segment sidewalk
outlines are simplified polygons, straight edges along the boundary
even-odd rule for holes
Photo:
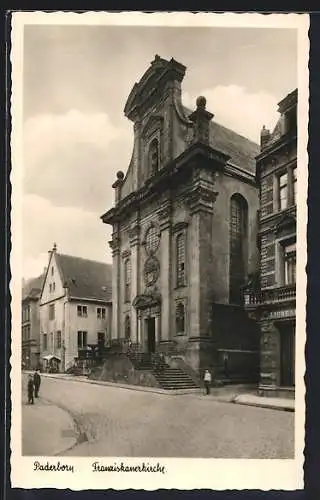
[[[226,386],[219,388],[212,388],[210,398],[215,401],[227,403],[232,403],[271,409],[276,410],[291,411],[295,411],[295,401],[290,399],[281,398],[261,397],[256,394],[256,389],[252,389],[249,393],[245,386]],[[154,387],[129,385],[129,384],[95,380],[88,379],[86,376],[74,376],[62,373],[54,374],[43,373],[42,376],[52,378],[81,382],[92,384],[101,385],[130,390],[155,393],[167,395],[183,395],[190,394],[203,395],[203,389],[185,389],[170,391]]]
[[[295,411],[295,401],[290,399],[282,398],[262,397],[252,394],[243,394],[237,396],[233,402],[238,404],[254,406],[278,410],[291,411]]]
[[[54,456],[62,453],[76,444],[77,436],[75,425],[70,415],[65,411],[54,405],[39,398],[35,400],[34,405],[29,405],[22,401],[22,455],[37,456]]]

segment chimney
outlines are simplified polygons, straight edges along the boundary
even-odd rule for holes
[[[195,111],[188,117],[194,124],[194,133],[193,142],[200,142],[204,144],[209,145],[209,132],[210,122],[214,116],[214,115],[206,110],[206,98],[202,96],[199,96],[196,101],[196,105],[197,107]]]
[[[265,148],[270,139],[270,131],[268,128],[267,130],[264,124],[263,126],[260,135],[260,147],[261,151]]]

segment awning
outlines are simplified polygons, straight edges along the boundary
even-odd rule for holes
[[[60,363],[61,361],[61,360],[58,356],[51,354],[49,355],[44,356],[41,358],[49,361],[53,359],[55,359],[59,361]]]

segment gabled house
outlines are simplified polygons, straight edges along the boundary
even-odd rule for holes
[[[39,366],[40,360],[40,319],[39,300],[42,287],[46,272],[46,269],[42,274],[36,278],[31,279],[24,283],[22,287],[22,294],[21,327],[21,343],[22,365],[22,369],[35,369]]]
[[[103,346],[107,344],[110,338],[112,305],[111,300],[111,265],[68,255],[58,253],[55,243],[49,254],[49,261],[40,299],[40,324],[41,336],[40,341],[41,359],[44,369],[52,369],[60,371],[64,371],[73,365],[76,359],[95,346]]]

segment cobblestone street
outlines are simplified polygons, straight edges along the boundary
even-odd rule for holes
[[[294,448],[294,413],[239,405],[214,401],[214,397],[208,397],[196,394],[174,396],[102,386],[75,381],[69,381],[42,377],[42,381],[39,404],[46,401],[62,409],[66,410],[76,423],[80,437],[78,444],[63,454],[70,456],[130,456],[226,458],[293,458]],[[46,429],[48,440],[53,439],[48,429],[48,422],[40,422],[44,417],[38,412],[35,404],[33,430],[37,425]],[[23,429],[25,434],[28,430],[24,422]],[[51,425],[59,425],[57,420]]]

